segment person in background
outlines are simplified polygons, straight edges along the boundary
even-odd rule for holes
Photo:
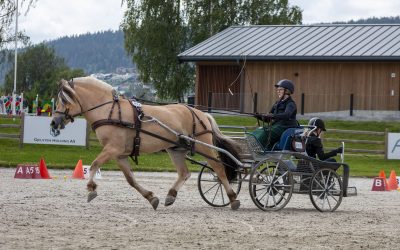
[[[37,116],[41,116],[41,113],[42,107],[38,105],[37,108],[36,114]]]
[[[299,125],[296,119],[297,109],[296,103],[294,101],[291,96],[294,92],[295,87],[292,81],[286,79],[282,79],[274,85],[277,93],[278,99],[272,107],[268,114],[254,114],[254,117],[267,123],[270,126],[264,126],[255,130],[252,133],[267,150],[272,150],[275,143],[279,141],[280,137],[284,131],[288,128],[294,127],[298,127]]]
[[[306,152],[308,156],[315,158],[318,156],[318,159],[324,161],[332,162],[336,162],[336,159],[334,158],[333,157],[340,153],[342,153],[343,149],[342,147],[339,147],[327,153],[324,152],[322,141],[320,137],[322,135],[323,131],[326,131],[325,125],[323,120],[317,117],[314,117],[310,119],[308,125],[311,127],[315,127],[305,136],[307,136],[306,143],[305,142],[306,148]]]

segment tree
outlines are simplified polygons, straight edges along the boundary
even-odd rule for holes
[[[191,37],[191,41],[194,45],[223,30],[232,25],[266,25],[301,24],[302,18],[302,14],[301,9],[297,6],[289,6],[288,0],[204,0],[187,0],[188,23]]]
[[[168,1],[162,0],[126,0],[128,6],[122,25],[125,37],[125,46],[128,52],[132,57],[138,68],[141,80],[147,83],[153,83],[161,98],[171,98],[181,101],[183,94],[193,86],[193,68],[188,64],[180,64],[176,58],[179,53],[232,25],[267,24],[300,24],[302,17],[301,11],[298,6],[290,7],[287,0],[172,0]]]
[[[180,1],[148,0],[139,1],[131,0],[127,0],[127,6],[128,8],[122,25],[125,37],[125,47],[129,54],[133,56],[133,60],[137,67],[140,73],[139,78],[146,83],[152,83],[158,91],[158,96],[163,99],[169,98],[183,102],[183,94],[190,88],[193,81],[193,71],[187,64],[179,64],[176,55],[186,48],[187,40],[186,29],[181,17],[181,10]]]
[[[6,43],[10,42],[15,41],[15,33],[11,34],[11,30],[10,29],[13,23],[14,18],[16,14],[16,8],[17,10],[15,3],[17,2],[14,0],[0,0],[0,49],[3,48]],[[36,0],[20,0],[21,6],[25,3],[27,3],[26,8],[27,8],[26,12],[30,10],[28,9],[33,5]],[[25,42],[27,41],[27,37],[22,34],[21,32],[16,36],[20,39],[24,40]]]
[[[83,70],[78,69],[72,70],[65,64],[64,59],[57,56],[56,55],[53,48],[49,48],[43,43],[36,45],[27,47],[23,52],[18,54],[17,92],[24,92],[27,99],[35,99],[36,94],[49,99],[55,95],[58,90],[57,83],[62,78],[69,79],[74,77],[83,76],[84,74]],[[12,93],[13,87],[14,67],[6,74],[5,81],[5,89],[8,93]]]
[[[190,40],[193,45],[201,42],[213,35],[232,25],[238,25],[242,23],[241,8],[243,8],[243,0],[222,0],[218,1],[214,0],[186,0],[186,8],[188,19],[188,26],[190,30]]]

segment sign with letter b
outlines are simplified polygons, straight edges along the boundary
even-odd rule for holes
[[[373,184],[371,192],[372,191],[386,191],[386,180],[384,178],[380,177],[375,177],[373,180]]]

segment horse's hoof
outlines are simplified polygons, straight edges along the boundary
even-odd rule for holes
[[[87,200],[87,202],[89,202],[95,198],[97,197],[97,191],[93,191],[89,192]]]
[[[170,195],[167,195],[165,201],[165,206],[169,206],[173,204],[174,203],[176,198]]]
[[[154,197],[149,200],[149,201],[155,211],[157,208],[159,203],[159,199],[156,197]]]
[[[235,200],[231,202],[231,209],[233,210],[237,210],[240,206],[240,201],[239,200]]]

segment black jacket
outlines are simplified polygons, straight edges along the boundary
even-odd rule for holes
[[[317,158],[323,161],[331,157],[333,157],[337,155],[337,151],[335,150],[331,151],[327,153],[324,152],[322,142],[320,138],[318,137],[313,133],[308,136],[306,143],[306,152],[310,157]]]
[[[273,115],[273,124],[282,125],[280,126],[289,127],[294,127],[298,126],[298,123],[296,119],[297,109],[296,104],[290,95],[287,99],[283,100],[284,101],[279,100],[275,103],[271,109],[270,113],[274,114]]]

